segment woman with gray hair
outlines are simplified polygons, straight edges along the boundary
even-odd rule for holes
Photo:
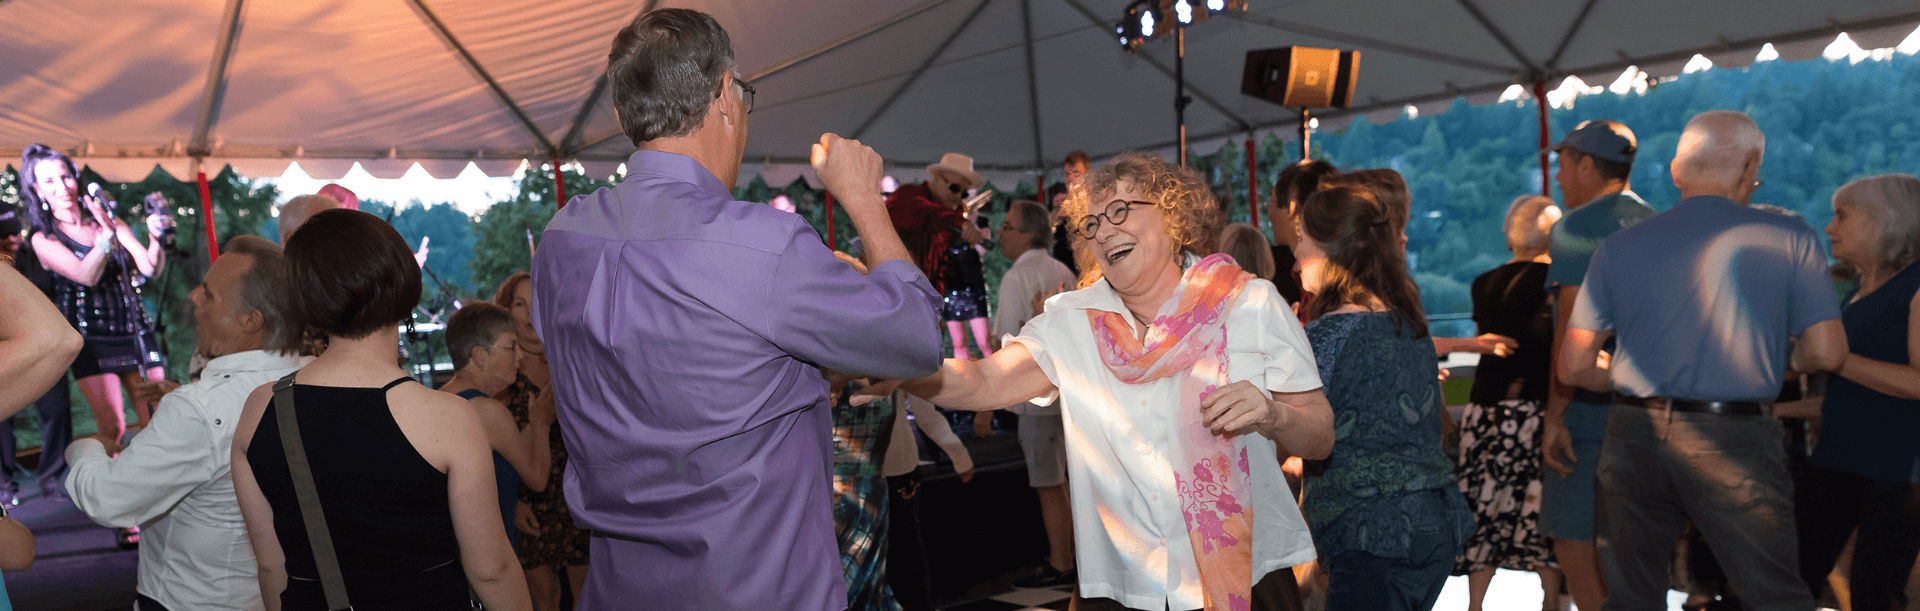
[[[1472,285],[1473,317],[1481,332],[1516,338],[1518,346],[1510,352],[1482,355],[1462,420],[1458,476],[1460,489],[1475,513],[1477,528],[1456,559],[1453,574],[1469,576],[1469,610],[1479,611],[1496,568],[1539,572],[1547,609],[1558,609],[1560,573],[1554,568],[1551,547],[1539,528],[1541,411],[1548,394],[1553,309],[1545,291],[1550,230],[1562,213],[1549,197],[1525,194],[1511,202],[1504,224],[1507,247],[1515,254],[1510,261],[1477,277]]]
[[[1825,229],[1832,242],[1832,255],[1857,274],[1858,288],[1843,300],[1842,320],[1850,351],[1829,386],[1824,402],[1822,436],[1805,468],[1796,477],[1794,500],[1802,576],[1817,597],[1851,532],[1858,530],[1850,576],[1852,609],[1905,608],[1905,585],[1920,548],[1920,515],[1905,509],[1912,482],[1920,482],[1920,363],[1920,253],[1920,178],[1896,174],[1858,179],[1839,188],[1833,196],[1834,219]]]

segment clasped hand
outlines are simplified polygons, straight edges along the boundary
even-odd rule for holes
[[[1217,389],[1201,402],[1201,414],[1205,425],[1214,433],[1220,435],[1229,435],[1251,426],[1257,431],[1270,433],[1284,427],[1291,419],[1289,411],[1276,404],[1250,382],[1242,380]]]

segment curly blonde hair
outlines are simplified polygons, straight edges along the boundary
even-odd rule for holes
[[[1205,257],[1215,252],[1215,242],[1220,232],[1218,203],[1208,186],[1195,170],[1175,166],[1156,156],[1129,151],[1119,155],[1085,177],[1080,184],[1071,188],[1063,205],[1067,218],[1076,221],[1087,215],[1090,201],[1106,202],[1113,198],[1123,180],[1129,182],[1145,201],[1153,202],[1161,214],[1168,238],[1182,253]],[[1103,277],[1094,255],[1077,233],[1068,231],[1082,275],[1078,285],[1083,288],[1089,286]]]

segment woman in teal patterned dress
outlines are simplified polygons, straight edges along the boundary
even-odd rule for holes
[[[861,382],[845,382],[844,376],[828,373],[834,390],[833,425],[834,459],[832,477],[835,528],[848,590],[848,610],[853,611],[898,611],[902,608],[895,600],[885,578],[888,485],[879,468],[888,448],[896,412],[890,397],[852,405],[848,400]]]
[[[1302,312],[1334,418],[1336,441],[1328,459],[1311,462],[1304,497],[1305,514],[1329,577],[1328,610],[1431,610],[1453,566],[1453,560],[1475,528],[1471,513],[1456,485],[1451,461],[1441,452],[1440,427],[1443,409],[1432,340],[1400,246],[1400,236],[1377,197],[1364,187],[1341,187],[1313,195],[1298,209],[1301,243],[1297,250],[1306,289],[1317,296]]]

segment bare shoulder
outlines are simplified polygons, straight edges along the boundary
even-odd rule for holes
[[[244,453],[254,435],[266,407],[272,398],[274,383],[270,382],[254,388],[246,399],[240,419],[236,426],[232,447],[238,452]]]
[[[433,390],[421,384],[403,384],[388,391],[389,409],[396,423],[409,442],[430,463],[444,472],[464,453],[484,451],[488,448],[473,407],[465,398]]]

